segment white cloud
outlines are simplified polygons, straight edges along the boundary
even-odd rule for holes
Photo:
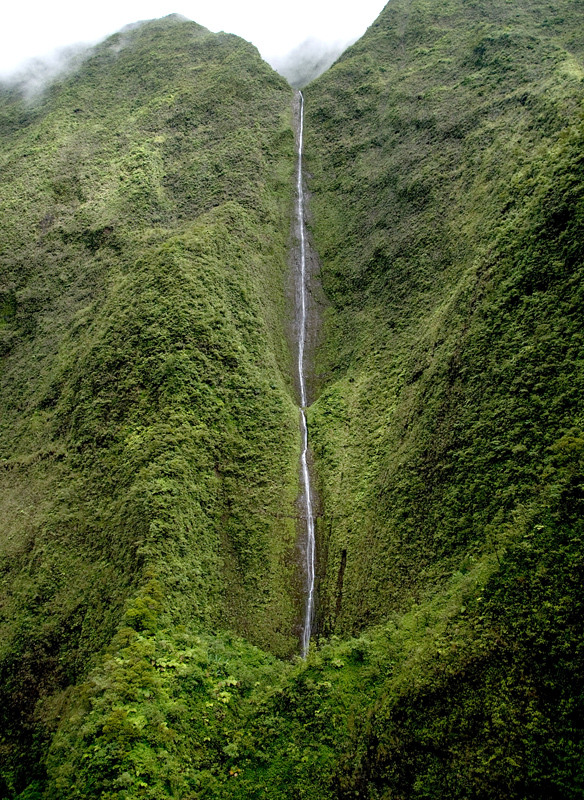
[[[44,56],[59,48],[81,42],[96,42],[129,23],[177,12],[215,31],[224,30],[254,42],[266,60],[284,55],[309,37],[328,42],[355,40],[373,22],[385,4],[384,0],[360,0],[356,3],[330,0],[298,0],[293,3],[277,3],[264,0],[215,0],[214,4],[206,0],[98,0],[87,3],[69,0],[34,0],[18,4],[13,2],[2,12],[0,30],[0,73],[7,74],[32,57]]]

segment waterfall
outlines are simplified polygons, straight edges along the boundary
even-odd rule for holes
[[[301,472],[304,512],[306,524],[306,537],[304,550],[306,582],[306,600],[302,634],[302,656],[307,657],[312,629],[314,610],[315,553],[315,526],[312,491],[308,466],[308,433],[306,416],[307,396],[304,364],[307,333],[307,296],[306,235],[304,213],[304,196],[302,167],[304,120],[304,96],[299,92],[300,106],[299,119],[297,186],[297,220],[300,243],[300,268],[297,273],[296,282],[298,338],[298,378],[300,394],[300,424],[302,439]]]

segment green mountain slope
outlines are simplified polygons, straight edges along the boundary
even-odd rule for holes
[[[334,770],[337,797],[576,797],[582,793],[582,651],[582,299],[584,215],[582,3],[391,2],[365,36],[306,91],[308,164],[311,174],[314,240],[322,260],[322,283],[330,304],[326,311],[327,344],[320,356],[322,394],[311,410],[311,432],[323,505],[320,523],[320,626],[323,633],[354,634],[377,622],[388,638],[384,668],[396,674],[379,692],[366,722],[348,733],[345,759]]]
[[[466,559],[494,550],[517,509],[534,498],[549,460],[549,446],[582,424],[582,79],[582,6],[568,1],[553,9],[539,3],[395,3],[391,3],[368,33],[330,71],[307,90],[308,145],[315,241],[323,263],[322,280],[330,305],[326,313],[328,344],[321,357],[323,394],[313,410],[312,431],[324,501],[321,550],[327,553],[321,590],[323,630],[353,632],[433,590]]]
[[[297,493],[298,422],[290,386],[284,292],[294,167],[290,87],[242,40],[172,17],[118,33],[96,48],[79,69],[28,102],[13,88],[4,87],[0,117],[2,193],[0,275],[2,398],[0,443],[2,595],[1,671],[3,728],[1,748],[7,791],[27,779],[29,745],[48,735],[70,686],[81,681],[118,628],[128,604],[154,578],[161,585],[165,623],[189,625],[198,631],[232,628],[284,657],[297,649],[296,623],[301,612],[295,552],[294,504]]]
[[[4,86],[1,107],[1,179],[2,515],[0,797],[24,800],[251,799],[580,798],[584,787],[583,567],[584,439],[583,428],[584,2],[392,0],[364,37],[306,91],[306,154],[312,235],[321,260],[323,334],[309,424],[320,503],[318,526],[318,639],[305,662],[293,656],[301,604],[294,522],[298,479],[298,419],[293,398],[286,295],[295,162],[290,89],[245,42],[172,17],[124,31],[96,48],[80,67],[31,103]]]

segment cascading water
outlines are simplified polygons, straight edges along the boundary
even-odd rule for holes
[[[299,92],[300,107],[299,112],[297,191],[297,219],[300,243],[300,268],[297,274],[296,295],[297,299],[298,349],[298,376],[300,395],[300,423],[302,438],[301,467],[301,475],[306,526],[305,561],[306,581],[306,601],[302,637],[302,656],[307,657],[312,629],[314,610],[315,556],[315,523],[314,519],[312,491],[308,466],[308,433],[306,416],[307,398],[305,371],[305,355],[308,317],[307,312],[306,235],[304,213],[304,198],[302,164],[303,150],[304,104],[303,94]]]

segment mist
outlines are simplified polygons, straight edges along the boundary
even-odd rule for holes
[[[16,91],[30,101],[40,96],[46,88],[56,81],[76,71],[86,59],[91,56],[99,42],[89,44],[81,43],[60,48],[47,55],[30,59],[10,74],[0,76],[0,86]],[[301,89],[327,70],[356,39],[341,41],[326,41],[313,37],[309,37],[285,54],[268,57],[264,59],[295,88]],[[128,31],[143,23],[137,22],[124,26],[119,32]],[[116,52],[123,48],[124,38],[117,40],[115,48]]]
[[[307,39],[285,55],[272,57],[268,60],[272,67],[287,79],[294,88],[301,89],[328,69],[355,39],[347,41],[326,42],[312,37]]]
[[[6,89],[16,90],[28,100],[32,100],[41,95],[45,88],[58,79],[76,71],[86,58],[90,56],[93,50],[92,46],[85,44],[78,44],[60,48],[49,54],[31,59],[25,62],[17,69],[11,73],[0,77],[0,85]]]
[[[58,48],[52,52],[39,57],[32,58],[24,62],[15,70],[10,73],[0,76],[0,90],[14,92],[20,95],[28,102],[38,100],[46,89],[53,83],[72,74],[89,58],[95,53],[97,47],[114,34],[109,34],[101,40],[89,43],[80,43]],[[119,53],[130,40],[129,32],[137,28],[149,20],[140,20],[126,25],[120,29],[108,49],[115,54]],[[178,19],[188,19],[181,15],[173,14]]]
[[[267,62],[289,72],[289,65],[305,51],[306,63],[319,61],[321,57],[329,61],[349,43],[359,38],[374,21],[385,5],[385,0],[362,0],[357,4],[338,0],[297,0],[294,4],[276,3],[271,0],[249,0],[244,5],[238,0],[217,0],[212,4],[198,0],[104,0],[100,2],[80,5],[72,0],[54,0],[50,3],[35,1],[24,4],[11,3],[3,10],[0,30],[0,76],[5,78],[24,71],[36,71],[39,78],[44,69],[53,76],[68,59],[62,55],[68,50],[94,45],[136,20],[155,19],[177,12],[214,32],[223,31],[235,34],[253,43]],[[37,66],[31,67],[31,58]],[[294,82],[304,79],[293,77]]]

